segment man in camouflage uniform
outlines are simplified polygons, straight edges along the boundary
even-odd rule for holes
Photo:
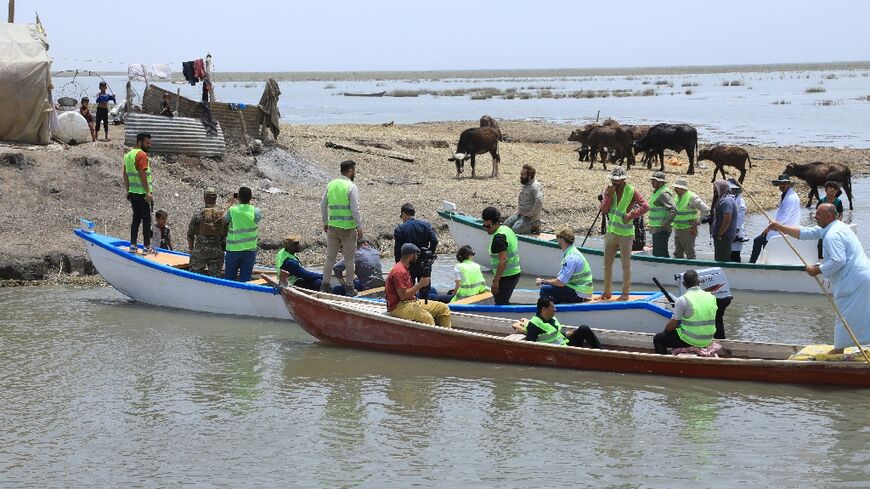
[[[224,251],[227,229],[222,219],[223,211],[216,208],[217,192],[212,188],[207,188],[204,192],[205,207],[199,211],[191,218],[188,228],[187,236],[190,253],[190,272],[205,274],[216,277],[220,277],[224,258]]]

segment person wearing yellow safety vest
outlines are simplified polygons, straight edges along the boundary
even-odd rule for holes
[[[327,234],[327,255],[323,270],[332,270],[340,249],[345,260],[346,268],[344,288],[347,296],[356,296],[356,291],[353,285],[353,281],[355,274],[355,263],[353,259],[357,248],[357,242],[363,238],[363,230],[358,201],[358,189],[354,183],[356,162],[347,160],[340,164],[341,177],[329,182],[322,198],[320,205],[324,232]],[[321,291],[330,292],[330,278],[327,274],[323,280]]]
[[[502,225],[500,212],[495,207],[487,207],[482,211],[483,228],[491,237],[489,247],[489,251],[491,267],[494,274],[492,281],[491,289],[496,305],[505,305],[509,304],[512,293],[517,284],[521,274],[520,259],[518,248],[518,238],[511,228]]]
[[[252,193],[251,189],[243,186],[239,189],[237,196],[233,196],[228,203],[229,207],[223,217],[223,221],[227,226],[226,250],[225,255],[225,279],[243,282],[250,281],[257,253],[257,249],[259,229],[258,225],[261,218],[260,210],[250,204]],[[235,204],[238,197],[239,204]]]
[[[688,190],[687,181],[681,178],[676,180],[672,186],[674,191],[677,195],[675,203],[676,207],[676,216],[672,224],[674,231],[674,258],[696,259],[695,243],[698,232],[698,226],[704,218],[708,216],[711,208],[696,194]]]
[[[626,183],[626,173],[623,167],[619,166],[611,172],[610,185],[604,190],[600,207],[601,212],[607,216],[608,224],[604,242],[604,289],[601,298],[608,300],[612,298],[613,266],[617,249],[620,253],[622,268],[622,293],[617,300],[624,301],[629,300],[631,276],[630,263],[634,233],[633,220],[641,216],[648,211],[649,207],[643,196],[632,186]]]
[[[552,279],[536,278],[536,285],[541,287],[540,292],[540,297],[553,299],[555,303],[576,303],[585,302],[591,299],[593,294],[593,276],[589,263],[578,249],[574,245],[575,237],[573,229],[565,227],[557,233],[557,241],[563,252],[560,270],[557,277]]]
[[[582,325],[577,327],[572,333],[565,335],[562,331],[562,326],[555,316],[556,308],[552,300],[543,297],[538,299],[536,315],[529,320],[522,319],[512,324],[515,331],[526,335],[523,340],[563,346],[583,347],[585,343],[590,348],[599,349],[603,347],[595,334],[588,326]]]
[[[295,254],[301,251],[301,236],[297,235],[291,235],[284,238],[282,242],[282,247],[276,255],[276,273],[278,274],[279,284],[284,286],[291,285],[302,288],[312,290],[319,290],[322,283],[322,274],[309,271],[303,267]]]
[[[143,234],[143,244],[146,252],[153,252],[151,245],[151,214],[153,203],[152,191],[153,187],[152,176],[148,156],[151,145],[151,135],[146,133],[139,133],[136,137],[136,146],[125,154],[123,161],[123,179],[124,187],[127,193],[127,199],[131,203],[133,214],[130,230],[130,242],[129,251],[136,254],[138,250],[137,241],[138,232],[141,225]]]
[[[691,347],[706,348],[712,343],[716,329],[715,321],[717,309],[717,303],[714,295],[700,288],[698,273],[694,270],[689,270],[683,274],[683,285],[687,289],[684,295],[676,300],[671,320],[667,323],[665,330],[655,335],[653,341],[656,353],[667,354],[669,348],[687,348]]]
[[[653,244],[652,255],[659,257],[671,257],[668,250],[673,221],[676,216],[676,210],[674,201],[673,192],[666,184],[665,172],[657,171],[652,174],[650,179],[653,191],[649,201],[650,210],[648,215],[650,231]]]
[[[450,302],[454,302],[486,292],[490,289],[486,285],[485,279],[482,273],[480,266],[471,259],[475,254],[471,246],[465,245],[460,247],[456,255],[457,264],[454,268],[454,277],[455,285],[453,290],[448,293],[453,295]]]

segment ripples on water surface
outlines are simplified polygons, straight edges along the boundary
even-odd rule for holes
[[[865,487],[870,479],[865,391],[703,381],[508,366],[371,353],[320,345],[291,323],[251,320],[155,309],[126,301],[111,289],[53,288],[0,289],[3,317],[0,338],[0,484],[11,487],[224,484],[228,486],[390,487],[425,486],[559,487],[596,486],[639,487],[806,487],[818,486]],[[782,316],[755,325],[741,323],[738,335],[776,338],[779,331],[790,341],[816,341],[829,335],[829,326],[815,324],[825,305],[797,303],[782,309]],[[736,318],[763,307],[761,302],[734,308]],[[787,312],[804,319],[787,320]]]

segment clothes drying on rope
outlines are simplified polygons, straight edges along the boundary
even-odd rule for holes
[[[150,78],[163,79],[171,79],[172,70],[168,64],[151,64],[148,68],[148,75]]]

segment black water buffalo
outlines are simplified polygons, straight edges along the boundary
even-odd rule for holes
[[[689,161],[688,175],[694,174],[695,152],[697,148],[697,132],[695,128],[686,124],[667,124],[663,123],[652,126],[645,137],[635,143],[634,148],[640,151],[652,151],[660,161],[660,171],[664,171],[664,150],[669,149],[677,152],[686,151]],[[648,162],[648,169],[652,164]]]
[[[814,195],[817,200],[821,199],[818,191],[818,187],[823,185],[827,181],[835,181],[840,183],[848,198],[850,211],[853,209],[852,199],[851,176],[851,172],[848,166],[838,163],[811,162],[806,164],[800,164],[794,163],[788,164],[783,173],[806,181],[810,188],[810,190],[806,207],[811,207]]]
[[[500,162],[500,156],[498,152],[498,144],[501,134],[497,128],[485,127],[470,128],[463,131],[460,136],[455,154],[447,161],[454,161],[456,165],[457,175],[457,179],[464,170],[464,162],[470,159],[473,178],[475,175],[475,156],[489,152],[492,157],[493,170],[491,176],[498,177],[498,166]]]
[[[726,178],[723,166],[730,166],[735,168],[740,171],[739,182],[743,183],[746,172],[746,162],[749,161],[749,169],[753,166],[747,151],[741,147],[726,145],[718,145],[713,147],[700,150],[698,154],[697,161],[709,160],[715,164],[713,175],[711,182],[715,182],[717,172],[721,172],[723,180]]]
[[[573,131],[568,140],[581,142],[589,148],[590,169],[592,168],[597,154],[601,152],[601,158],[604,169],[606,169],[607,155],[607,150],[612,150],[614,154],[613,159],[627,158],[629,167],[634,161],[634,154],[632,150],[632,138],[630,130],[620,126],[599,126],[595,124],[588,124],[584,128]]]

